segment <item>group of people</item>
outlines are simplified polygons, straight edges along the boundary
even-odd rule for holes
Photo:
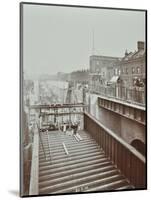
[[[68,133],[76,135],[79,127],[79,124],[77,123],[68,124],[64,123],[61,127],[61,129],[65,135],[67,131]]]
[[[61,131],[65,134],[72,135],[76,135],[78,131],[80,128],[80,124],[77,122],[73,123],[67,123],[59,124],[55,123],[48,126],[50,127],[46,128],[40,128],[40,132],[47,132],[48,134],[48,131],[56,130],[60,130]]]

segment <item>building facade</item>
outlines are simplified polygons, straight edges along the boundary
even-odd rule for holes
[[[140,41],[138,41],[137,44],[137,51],[131,52],[128,53],[126,50],[125,55],[120,62],[121,74],[120,73],[121,84],[125,87],[131,88],[132,89],[140,87],[142,88],[145,87],[146,79],[146,57],[145,46],[144,42]]]
[[[146,60],[145,43],[141,41],[137,41],[137,50],[133,52],[127,52],[127,49],[123,58],[104,56],[98,56],[94,55],[90,56],[90,88],[92,92],[98,93],[106,96],[110,96],[122,99],[123,100],[145,104],[145,96],[146,74]]]
[[[103,86],[107,85],[108,81],[114,76],[114,70],[115,66],[114,66],[116,62],[117,62],[121,59],[117,57],[103,56],[93,55],[91,56],[90,57],[90,82],[91,88],[94,88],[98,86],[99,85]]]

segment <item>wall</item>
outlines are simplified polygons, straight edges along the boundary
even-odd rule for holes
[[[100,122],[106,126],[106,127],[110,129],[118,135],[121,136],[121,116],[117,114],[107,110],[103,108],[99,108],[99,118],[98,118]]]
[[[145,138],[145,126],[138,123],[129,119],[127,119],[123,117],[121,117],[121,125],[122,137],[130,144],[134,139],[138,139],[142,141],[144,143],[146,143]]]
[[[90,97],[90,114],[100,121],[101,123],[121,137],[127,142],[130,144],[134,139],[138,139],[142,141],[144,143],[146,143],[145,138],[145,126],[135,121],[122,116],[118,114],[108,110],[104,108],[98,107],[97,98],[98,100],[98,95],[94,94],[91,94]],[[87,103],[88,101],[88,93],[87,95]]]

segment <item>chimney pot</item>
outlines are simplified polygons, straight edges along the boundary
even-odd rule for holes
[[[138,41],[137,44],[138,51],[143,50],[144,50],[144,42],[142,41]]]

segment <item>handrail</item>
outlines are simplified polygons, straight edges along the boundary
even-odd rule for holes
[[[113,102],[128,106],[134,108],[141,110],[146,111],[146,107],[143,103],[143,105],[135,104],[132,102],[124,101],[118,98],[114,97],[110,97],[104,96],[100,94],[98,97],[100,97],[102,99],[109,100]]]
[[[32,155],[31,171],[30,179],[29,194],[30,195],[38,195],[39,193],[39,184],[38,186],[39,178],[39,137],[38,128],[36,128],[34,132],[33,146]]]
[[[134,104],[144,106],[145,104],[145,89],[140,90],[127,88],[125,87],[118,86],[114,87],[106,86],[98,86],[90,85],[90,89],[92,93],[96,93],[104,96],[108,98],[115,98],[125,102],[125,101],[130,102],[132,102]],[[139,88],[141,88],[140,86]]]
[[[89,114],[89,113],[85,112],[84,115],[84,129],[89,132],[96,141],[104,151],[105,153],[109,158],[117,167],[122,173],[130,182],[135,188],[145,188],[146,186],[146,160],[144,156],[140,153],[133,147],[125,142],[125,141],[112,131],[106,127],[100,122]]]

